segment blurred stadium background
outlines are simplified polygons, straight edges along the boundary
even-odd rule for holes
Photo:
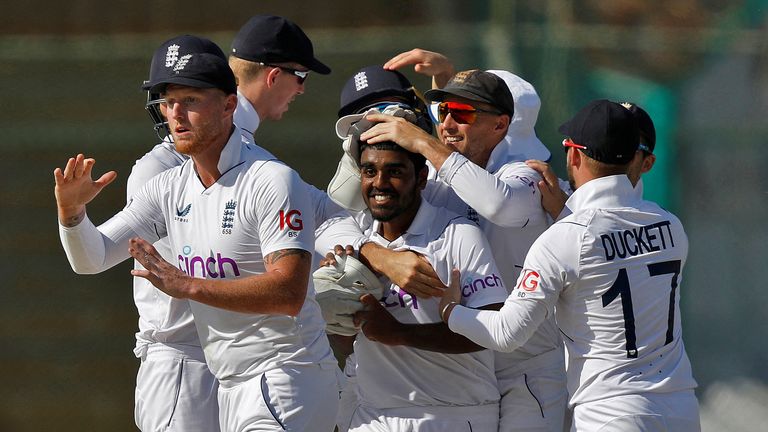
[[[768,102],[768,0],[681,0],[586,0],[384,1],[255,1],[143,0],[105,2],[74,0],[63,2],[32,0],[25,2],[2,1],[0,23],[0,219],[2,223],[0,313],[0,431],[133,431],[133,388],[137,363],[131,352],[137,316],[133,306],[128,263],[96,276],[76,276],[69,268],[57,237],[52,170],[78,151],[97,158],[96,172],[116,169],[120,177],[89,208],[90,218],[100,223],[124,204],[125,182],[134,160],[157,142],[144,108],[145,95],[138,88],[147,73],[151,53],[159,43],[182,32],[208,36],[227,50],[236,30],[254,13],[282,14],[298,22],[313,39],[318,57],[334,69],[330,76],[311,75],[305,94],[297,99],[281,123],[264,123],[258,132],[259,142],[294,167],[310,182],[324,188],[334,171],[340,151],[333,129],[341,84],[361,66],[381,63],[400,52],[416,47],[442,52],[453,59],[458,70],[474,68],[508,69],[534,83],[543,101],[536,132],[553,152],[553,166],[564,176],[557,126],[591,98],[635,101],[649,111],[658,126],[657,165],[646,180],[647,195],[676,212],[685,224],[691,244],[681,292],[685,340],[698,382],[704,431],[762,431],[768,399],[768,333],[766,324],[768,245],[768,180],[765,175]],[[429,87],[429,80],[406,69],[406,74],[423,90]]]

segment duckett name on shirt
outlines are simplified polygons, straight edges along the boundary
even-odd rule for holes
[[[198,274],[207,278],[222,278],[235,276],[239,276],[240,274],[237,264],[233,259],[221,256],[221,253],[216,253],[216,256],[203,257],[199,256],[187,257],[189,256],[178,255],[178,265],[179,269],[188,275],[194,277]],[[228,268],[232,274],[227,274],[226,269]]]
[[[503,287],[503,283],[500,277],[495,274],[490,274],[492,275],[477,278],[475,279],[467,278],[462,286],[462,297],[468,297],[474,293],[482,289],[483,290],[489,287]]]
[[[611,261],[617,258],[625,258],[629,256],[635,256],[660,250],[675,246],[672,234],[670,221],[663,221],[658,223],[620,231],[615,231],[600,235],[606,260]]]

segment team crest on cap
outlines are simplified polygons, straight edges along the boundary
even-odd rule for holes
[[[621,105],[625,108],[629,110],[630,109],[633,107],[633,104],[629,102],[622,102]]]
[[[185,68],[192,56],[191,54],[187,54],[179,58],[175,66],[173,67],[173,71],[176,72],[183,70]]]
[[[470,70],[458,72],[451,80],[454,83],[459,84],[463,84],[473,73],[477,71],[477,69],[473,69],[475,70]]]
[[[174,65],[178,59],[179,55],[179,50],[180,46],[176,44],[168,46],[166,54],[165,65],[166,67],[170,67]]]
[[[359,91],[363,89],[368,87],[368,83],[367,76],[365,72],[358,72],[354,77],[354,82],[356,91]]]

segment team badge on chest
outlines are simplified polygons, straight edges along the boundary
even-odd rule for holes
[[[222,234],[231,234],[234,226],[234,218],[237,201],[231,200],[226,203],[223,213],[221,226],[222,230]]]

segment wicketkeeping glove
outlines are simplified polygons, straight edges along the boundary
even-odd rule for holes
[[[313,279],[316,295],[316,299],[321,308],[323,317],[327,323],[326,329],[329,333],[352,336],[359,332],[353,323],[352,315],[363,308],[360,297],[365,294],[372,294],[378,299],[382,297],[384,288],[376,275],[356,258],[349,256],[340,256],[336,255],[337,264],[333,266],[322,267],[313,273]]]

